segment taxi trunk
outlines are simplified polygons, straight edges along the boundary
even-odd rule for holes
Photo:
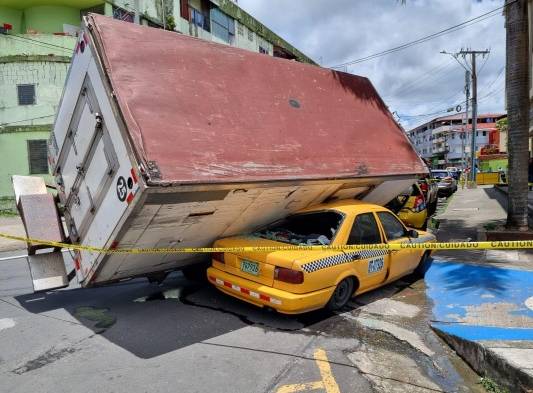
[[[273,287],[276,274],[280,274],[280,268],[291,269],[294,261],[300,254],[296,251],[293,252],[282,251],[278,252],[253,252],[231,253],[218,253],[213,256],[213,266],[230,274],[261,284],[268,286]],[[250,237],[240,237],[228,239],[221,239],[215,243],[215,247],[262,247],[287,246],[287,244],[257,237],[248,236]]]

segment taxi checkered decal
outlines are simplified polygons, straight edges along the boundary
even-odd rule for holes
[[[340,254],[335,255],[314,261],[307,263],[302,265],[302,269],[307,273],[315,272],[315,271],[345,263],[350,263],[359,256],[360,259],[367,259],[385,255],[389,252],[386,250],[362,250],[364,251],[359,251]]]

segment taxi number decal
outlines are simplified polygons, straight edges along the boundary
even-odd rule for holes
[[[384,258],[379,258],[377,259],[369,260],[368,265],[368,273],[374,273],[378,272],[382,270],[384,265]]]

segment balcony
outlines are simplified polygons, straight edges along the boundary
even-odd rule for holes
[[[442,125],[444,126],[440,126],[432,130],[432,135],[435,135],[444,132],[448,132],[457,127],[456,125]]]

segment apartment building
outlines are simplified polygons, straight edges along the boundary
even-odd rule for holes
[[[435,168],[443,168],[449,166],[463,166],[463,162],[468,162],[471,150],[472,126],[471,117],[467,127],[465,113],[460,113],[454,115],[446,116],[433,119],[407,132],[409,138],[420,155]],[[500,141],[499,131],[496,126],[496,122],[507,115],[500,113],[487,113],[478,115],[475,140],[477,152],[489,148],[497,149]]]

